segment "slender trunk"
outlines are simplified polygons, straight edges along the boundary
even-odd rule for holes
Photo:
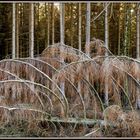
[[[14,59],[16,54],[16,44],[15,40],[16,32],[16,13],[15,15],[16,10],[15,3],[13,3],[13,7],[12,16],[13,14],[12,21],[12,59]]]
[[[85,45],[86,49],[85,47],[86,53],[89,57],[90,55],[90,15],[91,17],[90,12],[90,2],[87,2],[86,17],[86,44]],[[88,92],[84,94],[83,95],[84,102],[86,102],[86,108],[88,106],[90,102],[89,98],[89,94],[88,93],[90,92]],[[87,73],[86,76],[87,81],[89,81],[89,76]],[[86,113],[85,111],[84,117],[86,118]]]
[[[29,25],[29,44],[30,50],[29,54],[32,59],[34,56],[34,5],[32,2],[30,5],[30,10]],[[31,72],[30,79],[33,83],[34,81],[34,77]],[[31,85],[31,88],[34,92],[35,88],[34,85]]]
[[[137,6],[137,16],[136,14],[137,22],[137,51],[136,49],[137,56],[136,56],[138,60],[140,57],[140,24],[139,26],[140,22],[140,14],[139,16],[140,12],[139,5],[140,7],[139,3]],[[140,101],[139,88],[137,88],[136,91],[137,92],[136,99],[136,108],[139,109],[140,107]],[[139,81],[139,78],[136,79]]]
[[[61,3],[60,6],[60,42],[63,46],[64,42],[64,34],[65,30],[64,19],[65,14],[64,11],[65,13],[64,8],[64,4]]]
[[[129,33],[130,29],[130,19],[131,21],[130,14],[131,11],[130,10],[130,5],[128,4],[126,4],[125,7],[125,25],[124,40],[124,44],[125,50],[124,51],[125,55],[129,56],[129,52],[130,44],[129,45],[130,35]],[[127,77],[124,84],[125,84],[124,87],[124,88],[126,92],[128,97],[130,96],[130,91],[128,89],[128,85],[129,87],[128,83],[129,81],[128,77]],[[125,96],[125,98],[124,101],[125,99],[124,104],[126,104],[128,103],[128,100]]]
[[[45,15],[46,19],[45,22],[45,26],[47,26],[47,28],[45,28],[45,48],[47,48],[47,46],[48,42],[47,44],[48,38],[47,32],[48,26],[48,21],[47,17],[48,19],[47,12],[47,4],[45,2]]]
[[[40,4],[38,2],[37,7],[37,25],[38,29],[40,29],[39,18],[39,6]],[[36,39],[37,43],[37,53],[39,56],[39,30],[37,30],[37,41]]]
[[[65,29],[64,20],[65,15],[64,11],[65,13],[64,8],[65,5],[62,3],[60,3],[60,42],[61,46],[60,47],[62,46],[62,48],[60,48],[63,54],[64,37],[64,33]],[[65,82],[61,82],[60,84],[60,88],[64,96],[65,94]],[[64,62],[64,59],[62,54],[60,54],[61,56],[60,57],[62,62]],[[63,109],[62,107],[61,112],[62,116],[64,114]]]
[[[105,46],[108,50],[108,38],[109,40],[108,35],[108,14],[107,3],[105,3],[105,8],[106,6],[105,13]],[[107,52],[106,55],[108,55]]]
[[[13,3],[13,12],[12,10],[13,14],[12,12],[13,18],[12,16],[13,20],[12,18],[13,21],[12,26],[12,59],[15,59],[16,57],[16,5],[17,4]],[[13,85],[11,90],[12,90],[13,93],[15,87],[14,86],[16,85]]]
[[[51,45],[50,44],[50,4],[48,2],[48,13],[47,17],[48,21],[47,28],[47,38],[48,36],[47,40],[48,38],[47,42],[47,46]]]
[[[129,22],[129,25],[128,23],[129,28],[128,35],[128,48],[129,46],[128,51],[128,56],[131,57],[132,57],[131,48],[131,33],[132,29],[131,31],[132,27],[131,29],[132,25],[132,19],[131,21],[132,16],[131,9],[129,11],[130,15],[129,13],[129,20],[128,18]]]
[[[81,50],[81,4],[79,2],[79,26],[78,30],[79,28],[78,33],[79,39],[78,37],[79,47],[80,52]]]
[[[78,11],[79,15],[79,22],[78,35],[79,39],[78,37],[79,49],[80,52],[81,50],[81,4],[79,2],[79,10],[78,8],[79,12]],[[79,80],[78,85],[78,90],[80,94],[81,92],[81,82]],[[79,53],[79,55],[80,55],[80,54]],[[80,66],[79,67],[80,69]]]
[[[70,15],[71,19],[70,17],[71,20],[70,27],[70,36],[71,46],[73,46],[73,4],[71,2],[71,8]]]
[[[87,6],[86,15],[86,52],[89,57],[90,55],[90,2],[87,2]]]
[[[127,47],[128,43],[128,5],[125,5],[125,25],[124,38],[124,54],[127,55],[128,51],[128,45]]]
[[[137,51],[136,52],[138,60],[140,57],[140,24],[139,26],[140,22],[140,18],[139,13],[140,15],[139,5],[137,11],[137,17],[136,15],[137,21]]]
[[[105,11],[105,46],[108,50],[108,12],[107,3],[105,3],[105,8],[106,6]],[[108,106],[109,105],[108,92],[108,74],[107,72],[105,79],[105,105]],[[107,57],[108,55],[107,50],[105,54]],[[108,63],[108,57],[106,60],[106,63]]]
[[[19,44],[20,48],[19,52],[19,56],[22,57],[22,44],[23,46],[22,42],[22,38],[21,33],[22,35],[23,22],[23,3],[20,3],[20,10],[19,8],[20,12],[19,25]]]
[[[119,16],[119,21],[118,21],[118,55],[120,55],[120,16]],[[120,9],[119,9],[120,10]],[[120,11],[119,11],[120,12]]]
[[[54,44],[54,4],[52,4],[52,44]]]
[[[29,53],[30,57],[32,57],[33,59],[34,55],[34,5],[32,2],[30,5],[30,12],[29,25],[29,44],[30,52]]]
[[[16,5],[16,57],[19,58],[19,12],[18,14],[19,10],[18,8],[19,8],[18,4],[16,4]]]

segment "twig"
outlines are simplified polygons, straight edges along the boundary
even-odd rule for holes
[[[95,133],[101,129],[102,128],[99,128],[95,130],[85,135],[85,136],[89,136],[93,134],[94,133]]]

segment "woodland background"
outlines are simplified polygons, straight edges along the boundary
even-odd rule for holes
[[[140,136],[140,81],[139,83],[140,75],[140,5],[139,3],[91,2],[75,3],[71,2],[59,3],[36,2],[32,3],[0,3],[0,94],[0,136],[33,136],[40,137],[64,136],[88,136],[92,137],[117,136],[127,137],[131,136]]]
[[[136,50],[137,42],[136,35],[138,31],[137,28],[137,22],[138,14],[139,7],[137,3],[118,3],[112,2],[114,3],[109,3],[108,8],[108,24],[108,35],[109,33],[108,42],[108,47],[113,54],[118,55],[123,54],[132,57],[136,58]],[[60,42],[60,9],[58,3],[43,3],[39,2],[34,4],[34,55],[38,55],[49,45]],[[79,9],[79,3],[75,3],[69,2],[71,3],[65,3],[65,12],[64,16],[65,22],[65,29],[64,33],[65,39],[65,44],[69,45],[75,48],[78,48],[79,41],[78,36],[79,38],[78,31],[80,27],[81,29],[81,47],[83,51],[85,50],[86,34],[86,3],[80,3],[80,12]],[[25,57],[29,56],[29,41],[30,43],[29,34],[29,29],[31,28],[30,21],[31,21],[30,14],[30,3],[17,3],[16,6],[16,30],[18,30],[17,34],[16,34],[18,38],[16,43],[17,53],[18,57]],[[12,3],[0,3],[0,43],[1,49],[0,54],[0,58],[11,57],[12,51]],[[95,38],[105,41],[105,11],[104,13],[105,4],[101,2],[95,3],[94,1],[91,5],[91,10],[90,33],[90,39]],[[81,27],[79,26],[79,18],[81,18]],[[98,16],[95,20],[93,19]],[[81,14],[79,16],[79,11]]]

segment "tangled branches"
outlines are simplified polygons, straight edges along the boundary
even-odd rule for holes
[[[140,106],[140,94],[140,86],[139,82],[140,76],[140,61],[124,56],[113,56],[110,51],[105,48],[103,42],[97,39],[93,39],[91,43],[91,57],[87,56],[85,53],[66,45],[61,46],[59,43],[45,49],[39,57],[31,58],[5,59],[0,61],[0,122],[2,126],[10,122],[21,120],[25,120],[29,122],[28,130],[32,131],[31,128],[34,128],[35,123],[38,127],[44,128],[42,133],[37,135],[48,136],[49,134],[45,130],[56,130],[52,135],[52,131],[50,136],[67,136],[67,134],[74,136],[88,136],[89,124],[94,128],[100,128],[101,125],[104,125],[104,111],[106,107],[106,99],[108,100],[109,106],[113,105],[117,105],[123,109],[132,110],[138,109]],[[58,135],[58,126],[62,133]],[[106,91],[105,85],[108,85],[108,90]],[[101,120],[97,122],[95,124],[93,120],[94,120]],[[105,56],[106,52],[108,52],[109,56]],[[77,130],[81,128],[81,132],[77,132]],[[54,129],[48,129],[49,126]],[[63,57],[64,62],[61,61]],[[83,122],[82,125],[78,123]]]

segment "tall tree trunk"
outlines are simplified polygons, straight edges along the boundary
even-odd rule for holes
[[[47,17],[48,19],[47,11],[48,13],[47,8],[47,4],[45,2],[45,14],[46,18],[45,22],[45,26],[47,26],[47,28],[45,28],[45,48],[47,48],[48,42],[47,44],[48,40],[48,36],[47,34],[48,26],[48,21]]]
[[[48,38],[47,42],[47,46],[51,45],[50,44],[50,4],[48,2],[48,13],[47,18],[48,22],[47,27],[47,40]]]
[[[108,36],[108,10],[107,3],[105,3],[105,46],[108,50],[108,39],[109,41]],[[105,105],[108,106],[109,105],[108,92],[108,74],[107,72],[105,79]],[[108,63],[108,58],[106,58],[106,63]],[[108,56],[107,50],[105,55]],[[107,68],[106,67],[106,69],[107,69]]]
[[[119,20],[118,23],[118,55],[120,55],[120,21],[121,23],[120,19],[121,20],[119,15],[118,19]],[[119,9],[119,13],[120,15],[120,7]],[[120,4],[119,3],[119,5],[120,5]]]
[[[108,12],[107,3],[105,3],[105,8],[106,6],[105,11],[105,46],[108,50],[108,39],[109,41],[108,29],[109,25],[108,27]],[[107,53],[106,55],[108,55]]]
[[[71,46],[73,46],[73,4],[71,2],[71,5],[70,10],[71,8],[70,15],[71,22],[70,25],[70,36]]]
[[[136,17],[137,19],[136,23],[137,27],[136,30],[137,28],[137,45],[136,52],[137,56],[136,56],[138,60],[140,57],[140,6],[138,3],[137,5],[137,13]],[[140,101],[139,88],[137,88],[137,89],[136,93],[137,91],[136,98],[136,108],[139,109],[140,107]],[[136,79],[139,80],[139,78]]]
[[[39,9],[40,3],[38,3],[37,6],[37,28],[38,26],[37,35],[37,41],[36,39],[37,43],[37,55],[39,55],[39,31],[40,27],[39,18]]]
[[[90,2],[87,2],[86,16],[86,52],[89,57],[90,55]]]
[[[16,7],[16,57],[19,58],[19,4],[17,2]]]
[[[64,44],[64,37],[65,29],[64,20],[65,14],[64,11],[65,13],[64,9],[65,7],[63,6],[65,6],[62,2],[60,5],[60,43],[63,44]]]
[[[81,3],[79,3],[79,22],[78,35],[79,39],[78,37],[79,46],[79,50],[81,51]]]
[[[79,51],[81,51],[81,3],[79,3],[79,7],[78,12],[79,10],[78,14],[79,12],[79,20],[78,33],[78,39]],[[79,80],[78,85],[78,90],[80,94],[81,92],[81,82]],[[80,66],[79,67],[80,69]]]
[[[130,5],[128,4],[126,4],[125,7],[125,24],[124,39],[124,54],[128,56],[129,56],[129,51],[130,45],[129,44],[130,36],[129,32],[130,28],[130,13],[131,13],[130,9]],[[126,92],[128,97],[130,96],[129,85],[128,84],[129,80],[127,76],[124,83],[124,88]],[[127,104],[128,102],[128,100],[124,94],[123,100],[124,104]]]
[[[30,50],[29,53],[30,57],[32,57],[33,59],[34,55],[34,5],[32,2],[30,5],[30,12],[29,25],[29,46]]]
[[[137,16],[136,14],[137,22],[137,51],[136,52],[138,60],[140,57],[140,24],[139,26],[140,22],[140,18],[139,13],[140,15],[139,3],[137,6]]]
[[[54,3],[52,3],[52,44],[54,44]]]
[[[128,4],[126,4],[125,7],[125,25],[124,38],[124,54],[127,55],[128,55],[128,50],[129,48],[128,44],[129,46],[129,32],[128,34],[130,27],[129,26],[130,20],[129,22],[130,18],[130,8]]]
[[[62,46],[62,48],[60,48],[63,54],[64,37],[65,27],[64,23],[65,19],[64,20],[65,15],[64,11],[65,12],[64,10],[65,6],[63,3],[60,3],[60,42],[61,46],[60,47]],[[65,82],[61,82],[60,84],[60,88],[62,92],[63,95],[65,95]],[[61,56],[61,61],[64,62],[64,59],[62,54],[59,55],[61,55],[60,58]],[[62,106],[61,113],[62,114],[64,114],[63,109],[63,108]]]
[[[12,58],[13,60],[16,56],[15,57],[16,53],[16,44],[15,40],[16,36],[16,7],[14,2],[12,6],[13,6],[13,7],[12,11],[13,9],[12,13],[13,17],[12,18]]]
[[[23,28],[22,30],[23,26],[23,3],[18,4],[20,5],[19,8],[20,6],[19,11],[20,11],[19,22],[19,46],[20,46],[19,50],[20,48],[19,52],[19,56],[22,57],[22,50],[23,46],[21,33],[22,35],[23,31]]]
[[[29,7],[30,7],[30,11],[29,22],[29,47],[30,49],[29,54],[32,59],[34,56],[34,5],[32,2]],[[31,72],[30,79],[33,83],[34,81],[34,77]],[[35,89],[34,85],[31,85],[31,88],[34,92]]]
[[[90,2],[87,2],[86,13],[86,42],[85,47],[86,53],[89,57],[90,55],[90,20],[91,16],[90,18],[91,14],[90,15],[91,8],[90,10],[91,6],[90,8]],[[90,102],[89,97],[89,93],[88,92],[84,94],[83,95],[84,102],[86,102],[86,106],[89,105]],[[89,81],[89,76],[87,73],[86,78],[86,80]],[[86,118],[86,111],[84,114],[84,118]]]

